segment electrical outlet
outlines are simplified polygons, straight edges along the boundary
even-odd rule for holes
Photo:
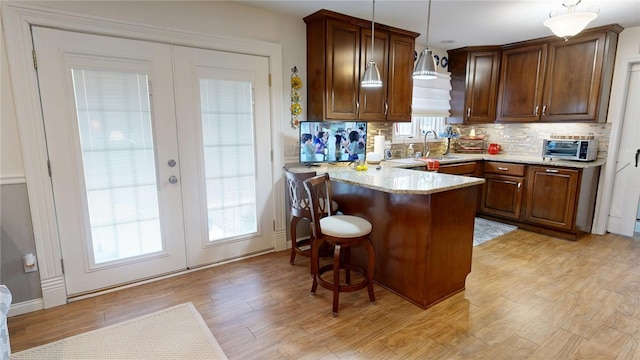
[[[38,270],[38,269],[36,256],[30,252],[23,257],[23,261],[24,269],[25,273],[34,272]]]

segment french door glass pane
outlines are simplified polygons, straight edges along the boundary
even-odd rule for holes
[[[202,129],[206,185],[209,241],[214,241],[250,234],[257,232],[256,177],[254,131],[252,104],[252,88],[250,82],[209,79],[200,79]]]
[[[93,263],[97,264],[149,254],[164,250],[161,237],[152,128],[147,75],[142,73],[73,68],[72,72],[89,217]]]

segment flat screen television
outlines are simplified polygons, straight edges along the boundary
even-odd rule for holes
[[[300,123],[299,131],[300,151],[300,162],[308,164],[323,163],[348,162],[365,159],[367,126],[367,122],[329,121],[306,121]]]

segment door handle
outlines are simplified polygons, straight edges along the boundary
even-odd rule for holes
[[[169,177],[168,181],[172,184],[176,184],[178,182],[178,178],[175,176],[173,175]]]
[[[640,155],[640,149],[638,149],[635,155],[635,167],[638,167],[638,162]]]

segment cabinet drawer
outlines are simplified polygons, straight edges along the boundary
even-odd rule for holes
[[[501,174],[515,176],[524,176],[525,170],[526,165],[509,163],[495,162],[487,161],[484,165],[484,172],[486,173]]]
[[[476,171],[477,166],[478,166],[476,162],[467,162],[463,163],[459,163],[453,164],[441,165],[438,172],[447,174],[458,175],[474,175]]]

